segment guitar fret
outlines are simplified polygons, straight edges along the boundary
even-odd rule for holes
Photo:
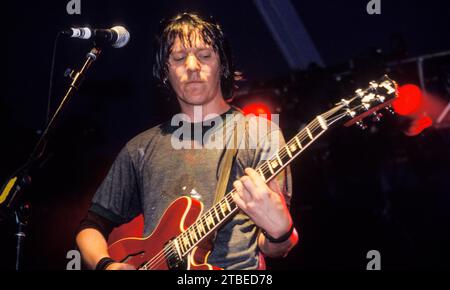
[[[238,206],[234,203],[231,193],[224,199],[226,199],[228,206],[229,204],[230,210],[231,211]]]
[[[190,241],[189,248],[190,246],[191,244],[192,246],[195,242],[192,238],[192,237],[190,233],[191,231],[189,230],[187,231],[186,232],[188,237],[189,243]]]
[[[183,252],[186,252],[185,246],[182,240],[181,234],[178,239],[177,237],[179,248],[180,246],[181,252],[185,253]]]
[[[208,231],[209,230],[214,227],[214,223],[213,218],[211,214],[212,213],[208,213],[206,218],[207,218],[206,222],[208,227]]]
[[[327,130],[328,128],[327,124],[324,118],[323,117],[319,115],[318,117],[317,115],[317,121],[319,122],[320,126],[323,130]]]
[[[314,138],[312,134],[311,133],[310,128],[309,130],[308,126],[305,127],[307,133],[311,140],[315,139]]]
[[[227,207],[230,213],[232,211],[229,203],[226,197],[224,200]]]
[[[217,223],[220,222],[220,218],[218,213],[217,210],[216,206],[213,206],[213,210],[217,218]]]
[[[194,226],[192,229],[193,237],[195,238],[194,242],[197,241],[198,241],[198,237],[196,232],[196,228]]]
[[[206,231],[210,231],[208,230],[210,229],[206,220],[206,214],[205,216],[202,220],[202,223]]]
[[[296,134],[295,138],[294,138],[300,150],[301,149],[303,148],[302,145],[299,140],[298,136]]]
[[[288,150],[287,151],[287,147],[283,147],[279,152],[278,156],[282,165],[283,165],[289,162],[292,158],[292,157]]]
[[[225,215],[225,213],[223,209],[222,204],[220,201],[218,204],[220,211],[221,212],[224,217]]]
[[[228,208],[227,209],[226,201],[225,204],[222,200],[220,203],[220,208],[222,213],[224,217],[226,216],[226,212]]]
[[[183,239],[184,246],[185,248],[185,253],[189,247],[190,249],[190,244],[188,238],[187,239],[185,232],[184,235],[182,239]],[[187,248],[186,246],[187,244]]]
[[[174,239],[173,242],[174,246],[175,244],[175,249],[179,257],[181,258],[182,256],[181,250],[179,244],[178,239]]]
[[[285,148],[287,153],[290,158],[292,158],[292,155],[290,151],[288,146],[286,145],[283,147]]]
[[[258,168],[257,170],[263,178],[264,180],[265,182],[266,180],[266,178],[261,169],[262,168]]]
[[[199,222],[197,226],[198,230],[199,230],[199,234],[202,235],[202,234],[205,235],[206,233],[205,226],[204,228],[203,220],[199,220]]]
[[[276,153],[276,156],[281,167],[283,164],[283,163],[280,158],[278,153]]]
[[[224,205],[222,200],[218,203],[217,207],[218,206],[220,210],[219,213],[222,214],[220,220],[221,220],[228,215],[226,214],[227,210],[227,209],[225,205]]]
[[[274,174],[274,171],[270,164],[269,160],[267,160],[266,163],[268,166],[271,173],[272,174]]]

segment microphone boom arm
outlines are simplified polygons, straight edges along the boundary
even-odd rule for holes
[[[0,221],[4,218],[11,217],[14,212],[18,229],[17,237],[16,270],[20,269],[21,252],[24,236],[24,226],[28,223],[30,204],[21,203],[20,199],[25,188],[31,184],[30,172],[32,168],[36,163],[44,154],[49,134],[54,127],[54,125],[64,108],[71,98],[80,87],[88,70],[101,53],[101,48],[96,46],[87,53],[85,62],[79,71],[71,74],[72,81],[67,91],[58,107],[50,120],[47,124],[37,143],[34,148],[27,161],[23,166],[16,170],[8,180],[2,187],[0,193]]]

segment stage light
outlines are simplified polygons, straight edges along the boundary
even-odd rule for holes
[[[396,112],[410,120],[409,127],[403,132],[408,136],[415,136],[421,133],[425,129],[432,126],[435,113],[439,109],[435,99],[429,94],[424,94],[418,86],[413,84],[406,84],[399,87],[398,92],[398,98],[393,103],[393,107]]]
[[[409,136],[415,136],[419,134],[425,129],[432,126],[433,122],[431,118],[428,116],[423,116],[419,118],[414,120],[413,120],[410,126],[405,132],[406,135]]]
[[[417,86],[413,84],[406,84],[399,87],[398,92],[398,97],[393,103],[393,107],[396,113],[403,116],[407,116],[415,113],[421,108],[423,101],[423,97],[421,89]]]
[[[271,114],[269,106],[263,103],[252,103],[244,106],[243,109],[242,109],[245,115],[254,114],[252,115],[264,117],[268,119],[269,120],[271,120]]]

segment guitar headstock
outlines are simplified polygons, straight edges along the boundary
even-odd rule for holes
[[[321,115],[330,125],[339,121],[344,120],[344,126],[348,127],[356,123],[356,124],[365,130],[365,126],[362,120],[371,115],[377,122],[382,116],[378,111],[384,109],[393,114],[394,113],[391,107],[391,103],[394,101],[398,94],[397,86],[396,82],[392,80],[385,74],[378,82],[374,81],[370,82],[368,87],[364,89],[357,89],[352,97],[348,99],[343,99],[332,109]]]

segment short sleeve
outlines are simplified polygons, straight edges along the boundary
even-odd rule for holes
[[[139,190],[136,171],[131,157],[128,148],[125,146],[121,151],[114,162],[105,178],[93,197],[92,204],[90,210],[97,214],[118,224],[127,223],[139,214],[142,208],[139,195]]]
[[[258,133],[252,132],[256,129],[249,128],[250,132],[250,136],[258,136],[256,150],[254,159],[253,163],[255,168],[256,168],[268,160],[272,157],[277,153],[279,149],[286,145],[284,137],[279,127],[274,123],[266,119],[258,118],[251,118],[250,124],[254,123],[255,121],[259,123],[259,125],[264,122],[268,122],[267,129],[267,133],[262,135],[260,130]],[[292,195],[292,181],[290,165],[289,165],[276,176],[276,179],[284,197],[287,205],[289,208]],[[255,128],[259,128],[257,124]]]

